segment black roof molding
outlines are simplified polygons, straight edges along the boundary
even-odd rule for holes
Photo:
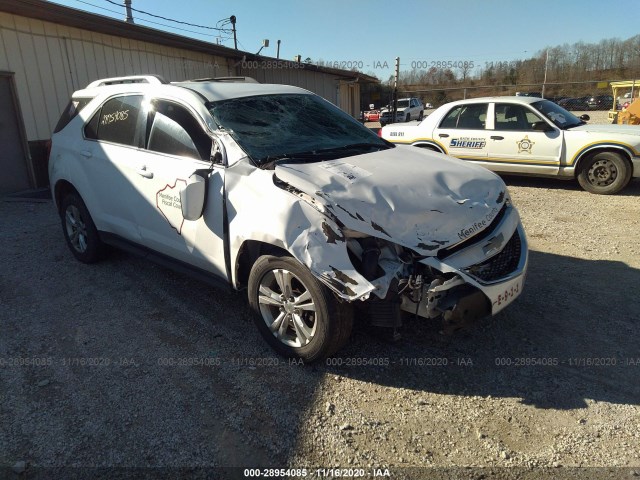
[[[279,61],[272,57],[265,57],[211,43],[174,34],[141,25],[127,23],[107,16],[90,13],[77,9],[63,6],[43,0],[0,0],[0,11],[86,30],[88,29],[100,33],[199,52],[231,59],[237,62],[243,59],[265,59],[273,61]],[[379,83],[378,79],[358,72],[337,69],[305,64],[303,69],[331,74],[340,77],[368,83]],[[278,59],[282,61],[290,61],[283,59]]]

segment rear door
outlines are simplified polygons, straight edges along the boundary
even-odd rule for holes
[[[78,185],[86,185],[87,191],[80,191],[98,228],[104,231],[114,233],[126,239],[137,242],[141,239],[134,213],[135,208],[146,201],[137,189],[135,184],[142,161],[145,125],[146,117],[142,105],[144,97],[140,94],[128,94],[111,97],[100,107],[85,126],[83,131],[85,140],[79,147],[77,156],[79,160],[76,174],[86,177]]]
[[[434,131],[433,138],[444,146],[447,150],[448,154],[463,159],[472,161],[476,160],[481,161],[487,158],[488,131],[486,129],[489,103],[484,102],[477,103],[466,103],[452,107]]]

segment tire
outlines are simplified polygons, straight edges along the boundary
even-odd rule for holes
[[[94,263],[100,260],[104,252],[104,246],[99,237],[97,230],[86,206],[79,195],[75,193],[69,193],[63,200],[61,204],[60,213],[61,222],[65,239],[69,248],[74,256],[80,261],[84,263]]]
[[[421,111],[418,117],[418,121],[422,121],[424,115],[423,111]]]
[[[270,346],[283,356],[299,358],[308,363],[317,362],[335,353],[345,344],[351,333],[353,317],[351,308],[339,304],[333,294],[313,276],[309,270],[292,257],[281,257],[266,255],[259,258],[253,266],[249,276],[248,287],[248,297],[250,306],[254,313],[254,321],[260,333]],[[289,294],[294,301],[289,301],[284,297],[285,292]]]
[[[619,154],[612,152],[602,152],[596,154],[591,157],[583,164],[577,177],[579,183],[583,189],[591,193],[597,194],[608,195],[617,193],[627,186],[631,178],[632,172],[631,167],[627,161]]]
[[[405,118],[405,122],[409,122],[411,120],[411,116],[410,113],[407,113]]]

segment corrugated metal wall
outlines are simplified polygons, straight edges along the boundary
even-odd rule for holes
[[[99,78],[137,74],[159,74],[169,81],[216,76],[234,75],[234,68],[225,58],[108,35],[0,12],[0,70],[15,72],[15,79],[28,141],[48,139],[58,119],[72,92]]]
[[[342,80],[338,77],[327,73],[309,70],[304,68],[304,64],[297,64],[292,61],[257,60],[240,63],[240,74],[252,77],[262,83],[272,83],[294,85],[312,91],[333,103],[356,118],[360,110],[360,85],[355,82]],[[256,65],[260,68],[247,68]]]

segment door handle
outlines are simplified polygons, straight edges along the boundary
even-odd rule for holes
[[[146,166],[142,166],[138,171],[137,169],[137,173],[143,177],[150,179],[154,176],[153,172],[149,171],[147,171]]]
[[[502,136],[491,136],[490,138],[494,140],[502,140],[505,138]]]
[[[91,158],[92,157],[92,153],[91,151],[83,150],[84,151],[80,151],[80,153],[83,157],[87,158]]]
[[[444,134],[443,133],[439,134],[439,137],[442,138],[448,138],[449,136],[448,134]]]

